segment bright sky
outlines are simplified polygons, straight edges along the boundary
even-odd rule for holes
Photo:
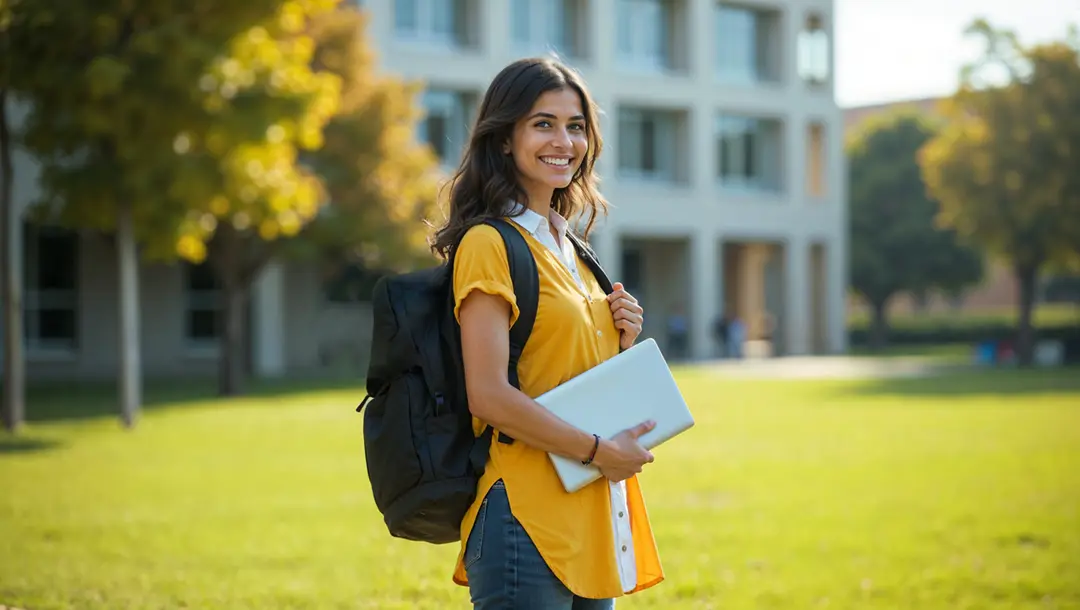
[[[964,28],[977,16],[985,17],[994,27],[1014,30],[1023,45],[1065,37],[1067,24],[1071,22],[1080,27],[1080,0],[835,0],[836,65],[837,101],[841,108],[904,99],[950,94],[956,88],[960,67],[978,54],[979,45],[963,36]]]

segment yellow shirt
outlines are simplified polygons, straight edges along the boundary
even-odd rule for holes
[[[512,510],[555,575],[576,595],[589,598],[612,598],[624,594],[614,553],[610,488],[603,478],[571,495],[564,490],[546,453],[519,441],[509,445],[493,441],[489,461],[478,486],[477,497],[461,523],[462,540],[453,580],[460,585],[468,584],[463,562],[464,548],[481,503],[495,480],[503,479]],[[580,261],[577,269],[591,292],[587,300],[578,289],[575,280],[557,256],[516,224],[512,225],[524,235],[539,268],[540,292],[536,320],[517,367],[522,392],[533,398],[612,357],[619,352],[619,337],[606,296],[586,265]],[[454,272],[456,314],[464,298],[474,290],[504,297],[511,305],[511,326],[519,314],[502,238],[494,228],[482,225],[470,229],[457,249]],[[639,483],[636,476],[625,481],[637,575],[636,592],[660,583],[664,576]],[[477,434],[483,430],[483,422],[474,421]]]

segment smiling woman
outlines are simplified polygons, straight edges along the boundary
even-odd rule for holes
[[[522,59],[505,68],[489,86],[460,167],[451,183],[449,220],[436,235],[432,248],[453,260],[453,287],[469,406],[477,432],[493,428],[487,465],[478,483],[476,498],[461,523],[461,545],[454,574],[455,583],[468,586],[475,608],[538,608],[554,610],[595,610],[613,607],[613,598],[653,586],[664,578],[637,475],[654,457],[636,441],[654,425],[646,421],[608,440],[572,427],[537,404],[534,398],[632,346],[641,331],[643,308],[616,282],[608,295],[572,245],[570,220],[582,218],[586,238],[599,213],[606,211],[606,203],[596,188],[593,168],[602,147],[596,107],[579,75],[552,59]],[[496,228],[481,223],[488,219],[508,217],[525,239],[538,268],[539,294],[532,330],[518,359],[516,384],[509,382],[509,332],[519,312],[504,243]],[[564,491],[547,453],[563,455],[598,467],[605,477],[572,494]]]

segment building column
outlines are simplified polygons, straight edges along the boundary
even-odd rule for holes
[[[846,353],[848,343],[846,317],[846,297],[848,282],[847,247],[847,239],[842,235],[838,235],[826,243],[826,281],[827,289],[826,293],[827,339],[829,352],[835,354]]]
[[[590,240],[598,260],[609,278],[613,283],[622,281],[621,256],[620,238],[618,232],[608,218],[603,226],[596,227],[594,240]]]
[[[809,276],[811,271],[806,241],[800,237],[793,237],[787,241],[784,250],[785,257],[784,264],[785,285],[784,298],[783,333],[786,339],[786,354],[791,355],[802,355],[808,352],[808,325],[810,297]]]
[[[690,259],[690,287],[691,305],[689,313],[690,345],[690,352],[695,359],[706,359],[713,356],[714,340],[712,334],[712,325],[721,310],[721,270],[717,265],[717,238],[710,230],[694,233],[690,240],[691,254]]]
[[[766,309],[765,282],[765,266],[769,257],[769,245],[760,243],[745,244],[740,250],[738,265],[738,289],[737,302],[738,314],[746,326],[748,340],[760,340],[764,333],[764,316]]]
[[[285,328],[284,302],[285,298],[283,267],[280,262],[271,262],[261,272],[255,282],[252,290],[253,318],[252,355],[254,371],[257,377],[274,377],[282,375],[285,370],[284,340]]]

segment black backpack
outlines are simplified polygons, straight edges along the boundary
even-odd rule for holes
[[[453,314],[453,255],[448,262],[435,268],[379,279],[372,292],[373,329],[365,398],[356,410],[363,411],[363,431],[367,471],[376,504],[392,537],[440,544],[460,541],[460,520],[475,499],[479,477],[483,474],[493,433],[489,425],[478,438],[474,433],[467,399],[460,345],[460,328]],[[518,388],[517,363],[534,324],[539,294],[539,273],[525,238],[507,220],[491,219],[483,221],[499,230],[506,247],[519,315],[510,331],[509,381]],[[606,292],[611,293],[611,285],[589,247],[573,234],[569,237]],[[500,432],[499,442],[512,443],[513,439]]]

